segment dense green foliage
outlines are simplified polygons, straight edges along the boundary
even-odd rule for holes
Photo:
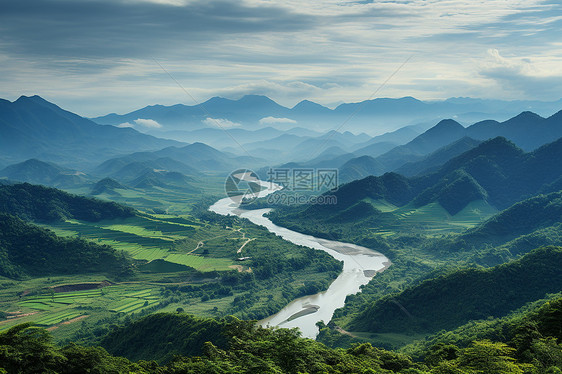
[[[422,228],[412,227],[407,234],[396,213],[377,210],[368,199],[393,198],[383,187],[392,180],[408,185],[408,180],[400,177],[390,178],[391,173],[378,178],[367,178],[360,183],[373,183],[375,193],[366,197],[355,191],[346,191],[343,202],[349,208],[333,211],[331,207],[279,208],[269,215],[278,224],[295,230],[329,238],[352,242],[380,251],[392,260],[393,265],[364,286],[360,294],[347,296],[345,307],[335,312],[332,327],[338,325],[349,331],[363,331],[371,329],[371,319],[365,317],[366,310],[372,311],[371,305],[379,300],[386,300],[386,312],[391,316],[378,319],[391,330],[371,330],[376,331],[392,331],[391,335],[372,334],[366,339],[387,348],[399,347],[427,333],[443,327],[452,328],[472,318],[484,318],[495,315],[503,315],[526,302],[542,297],[545,292],[557,292],[561,288],[544,288],[542,292],[526,298],[511,289],[499,296],[485,287],[482,295],[475,288],[470,294],[459,295],[479,274],[488,274],[484,269],[462,270],[476,265],[493,266],[521,257],[533,249],[543,246],[562,244],[560,192],[535,196],[516,204],[463,234],[430,235]],[[422,283],[447,276],[453,272],[459,274],[458,284],[449,284],[447,290],[458,304],[455,310],[444,308],[438,318],[429,310],[405,307],[408,313],[421,319],[409,318],[394,301],[393,297],[407,289],[414,289]],[[333,346],[348,346],[352,341],[366,341],[338,333],[321,334],[319,340]],[[378,235],[370,230],[372,226],[387,228],[396,232],[390,235]],[[441,285],[436,283],[434,289],[426,291],[435,296],[442,292]],[[540,279],[543,269],[531,266]],[[505,297],[515,293],[515,297],[502,305]],[[551,286],[545,275],[543,286]],[[504,310],[491,313],[494,306]],[[424,326],[425,320],[429,320],[433,326]],[[482,304],[475,304],[470,300],[481,300]],[[342,186],[340,192],[354,184]],[[420,302],[426,295],[420,295]],[[532,275],[524,274],[524,278]]]
[[[242,321],[232,317],[219,320],[199,319],[183,314],[162,314],[146,317],[116,330],[107,336],[105,342],[109,350],[116,350],[128,358],[144,352],[149,358],[157,358],[160,362],[141,360],[134,363],[125,358],[114,357],[101,347],[84,347],[73,344],[60,348],[52,345],[47,331],[26,325],[20,325],[0,334],[0,368],[10,373],[76,373],[81,372],[104,373],[159,373],[163,374],[196,373],[392,373],[424,374],[455,373],[461,374],[486,373],[559,373],[562,366],[562,329],[562,298],[558,297],[508,321],[503,321],[488,329],[488,337],[456,344],[444,339],[435,339],[414,351],[416,360],[405,354],[374,348],[369,344],[358,344],[346,349],[334,349],[312,340],[300,338],[297,330],[279,329],[266,329],[255,326],[253,321]],[[171,353],[182,353],[188,355],[172,357]]]
[[[490,318],[471,321],[452,330],[443,330],[424,339],[417,341],[402,348],[401,351],[406,352],[417,359],[423,358],[431,347],[440,344],[451,344],[461,347],[467,347],[475,340],[485,340],[500,341],[518,347],[518,352],[522,353],[530,347],[530,342],[537,338],[552,337],[558,340],[562,339],[562,295],[558,293],[528,304],[504,317],[498,318]]]
[[[70,194],[57,189],[25,183],[19,184],[0,186],[0,212],[11,214],[27,220],[47,221],[62,220],[72,218],[87,221],[98,221],[102,219],[124,218],[133,216],[135,213],[134,209],[119,204]]]
[[[478,227],[469,231],[462,235],[460,239],[471,245],[475,245],[483,243],[492,244],[501,243],[549,226],[562,222],[562,191],[558,191],[547,195],[539,195],[515,204]]]
[[[528,302],[542,298],[545,294],[559,291],[562,287],[562,247],[545,247],[533,251],[519,260],[488,269],[472,269],[460,270],[425,281],[398,294],[387,296],[375,302],[354,318],[349,327],[356,331],[391,332],[433,332],[442,329],[450,329],[463,324],[471,320],[502,316]]]
[[[202,355],[204,343],[209,341],[222,348],[226,347],[226,337],[224,333],[225,324],[215,319],[207,318],[198,318],[182,313],[175,314],[163,313],[158,313],[143,318],[137,321],[118,328],[110,333],[101,341],[101,345],[113,354],[126,357],[132,360],[154,360],[162,363],[171,361],[176,355],[191,356]]]
[[[82,273],[99,272],[108,273],[116,275],[129,275],[132,270],[130,260],[122,253],[106,245],[101,245],[78,238],[60,238],[50,231],[27,223],[16,217],[0,213],[0,275],[11,278],[17,278],[28,275],[78,274]]]

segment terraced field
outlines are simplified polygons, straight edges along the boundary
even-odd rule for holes
[[[4,330],[17,323],[26,322],[32,322],[38,325],[46,327],[54,326],[66,321],[85,315],[96,314],[98,310],[106,310],[113,313],[122,313],[126,314],[133,313],[160,303],[162,296],[157,288],[147,288],[143,285],[125,284],[120,284],[97,289],[71,292],[62,292],[56,293],[48,289],[42,289],[41,293],[22,297],[17,305],[21,317],[5,321],[0,326],[0,331]]]
[[[78,236],[104,244],[110,245],[119,250],[123,250],[136,259],[149,261],[160,259],[173,263],[188,266],[200,271],[227,270],[234,262],[237,249],[244,243],[240,233],[235,230],[225,231],[185,219],[164,215],[154,216],[146,215],[123,220],[103,221],[95,223],[70,220],[45,226],[61,236]],[[202,246],[197,243],[203,242]]]
[[[59,323],[73,319],[82,315],[85,315],[81,312],[75,311],[62,311],[55,313],[51,313],[42,317],[34,321],[34,323],[40,326],[52,326]]]

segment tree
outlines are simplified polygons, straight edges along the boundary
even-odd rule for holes
[[[462,350],[458,359],[459,366],[462,368],[472,369],[475,373],[500,374],[504,374],[511,373],[516,374],[523,373],[524,365],[517,364],[512,356],[516,350],[503,343],[497,342],[492,342],[488,340],[474,341],[471,346]]]
[[[0,363],[5,370],[10,373],[42,373],[54,371],[56,367],[60,365],[66,360],[64,356],[56,350],[51,341],[49,333],[44,329],[32,326],[29,322],[12,327],[7,331],[0,334]]]

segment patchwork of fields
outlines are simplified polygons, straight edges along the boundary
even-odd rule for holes
[[[48,278],[38,278],[15,282],[5,282],[0,285],[0,300],[8,318],[0,323],[0,332],[20,323],[29,322],[51,329],[58,340],[61,329],[65,336],[70,336],[66,331],[76,331],[84,320],[91,324],[113,318],[165,307],[170,300],[170,294],[162,291],[171,278],[179,284],[190,284],[194,270],[201,272],[232,270],[238,263],[235,259],[241,255],[237,251],[248,240],[245,230],[203,223],[188,215],[143,214],[132,218],[94,222],[96,223],[73,220],[40,225],[62,236],[79,237],[122,250],[138,261],[136,265],[139,272],[131,282],[119,283],[107,282],[105,275],[78,276],[64,276]],[[199,308],[203,314],[219,302],[211,300]],[[195,307],[202,302],[199,298],[190,302]],[[99,288],[87,287],[87,283],[100,284]]]
[[[51,289],[47,288],[42,289],[40,293],[21,296],[16,304],[18,311],[12,313],[8,319],[0,323],[0,331],[5,330],[16,324],[24,322],[31,322],[44,327],[52,327],[68,321],[74,320],[78,317],[98,314],[101,309],[113,313],[131,314],[153,306],[160,303],[161,298],[159,290],[155,288],[147,288],[142,285],[119,284],[101,288],[81,291],[55,292]]]
[[[101,244],[106,244],[130,254],[134,259],[150,261],[157,260],[164,260],[168,262],[191,267],[199,271],[227,270],[230,266],[234,265],[237,250],[245,241],[239,231],[232,229],[220,229],[216,227],[202,224],[188,220],[178,220],[176,216],[159,215],[150,216],[146,215],[117,221],[84,222],[73,220],[69,220],[45,226],[61,236],[79,236],[83,238],[93,240]]]

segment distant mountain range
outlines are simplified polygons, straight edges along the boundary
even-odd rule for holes
[[[241,126],[245,129],[258,129],[269,126],[288,128],[298,126],[322,132],[343,126],[348,130],[358,132],[365,131],[372,134],[387,132],[408,125],[435,121],[441,118],[452,117],[462,122],[471,123],[486,119],[502,120],[515,115],[522,110],[532,110],[547,116],[562,108],[562,100],[555,102],[486,100],[467,98],[455,98],[439,101],[421,101],[411,97],[393,99],[382,98],[353,103],[344,103],[333,109],[305,100],[290,108],[282,106],[265,96],[249,95],[237,100],[214,97],[200,104],[191,106],[180,104],[170,106],[156,105],[150,106],[122,115],[114,113],[92,119],[97,123],[112,125],[132,125],[141,130],[154,134],[160,134],[177,139],[182,137],[181,131],[187,132],[207,127],[228,129],[234,126]],[[157,126],[143,127],[142,119],[156,121]]]
[[[91,184],[98,180],[92,188],[93,195],[105,192],[115,193],[115,189],[137,188],[146,189],[157,187],[180,188],[185,191],[197,192],[198,190],[190,185],[205,173],[227,173],[250,161],[257,162],[246,157],[236,157],[219,151],[202,143],[195,143],[182,147],[169,147],[153,152],[139,152],[120,157],[109,159],[86,173],[62,167],[54,163],[32,159],[6,167],[0,171],[0,177],[11,181],[26,182],[64,188],[69,188]]]
[[[370,201],[384,201],[398,207],[409,204],[415,209],[435,202],[442,206],[452,217],[459,212],[470,203],[476,201],[483,201],[498,209],[504,209],[525,198],[552,189],[553,184],[560,184],[562,172],[562,139],[544,146],[530,153],[526,153],[504,138],[499,137],[484,142],[448,161],[435,172],[418,177],[408,178],[395,173],[387,173],[379,177],[372,176],[343,185],[335,192],[329,192],[337,197],[337,205],[313,205],[298,209],[292,218],[298,220],[314,219],[327,222],[340,221],[347,215],[351,215],[357,224],[362,221],[374,222],[381,213]]]
[[[201,172],[226,172],[241,167],[257,168],[267,165],[274,166],[340,168],[340,182],[346,182],[391,171],[412,175],[429,170],[435,170],[451,158],[490,138],[503,136],[528,152],[562,136],[562,111],[546,118],[531,112],[524,112],[503,122],[487,119],[465,128],[453,119],[442,120],[424,132],[419,126],[408,126],[374,137],[361,133],[330,131],[321,133],[300,127],[280,129],[271,127],[271,122],[282,121],[288,110],[301,115],[314,113],[344,113],[348,115],[359,109],[374,119],[406,107],[428,114],[429,108],[464,108],[470,105],[478,105],[488,108],[511,108],[512,103],[493,102],[463,99],[426,103],[411,98],[397,99],[376,99],[360,105],[344,104],[333,110],[306,101],[289,110],[262,96],[248,96],[236,101],[217,98],[204,103],[217,107],[219,112],[258,117],[270,113],[268,123],[260,123],[260,129],[232,128],[225,131],[218,128],[202,128],[191,131],[180,131],[192,145],[158,138],[130,129],[98,124],[62,109],[36,96],[22,97],[13,103],[5,100],[0,101],[0,165],[4,166],[27,161],[26,170],[5,169],[0,171],[0,177],[62,187],[79,183],[85,176],[84,171],[97,177],[110,177],[122,183],[128,183],[149,171],[171,171],[194,177]],[[169,121],[180,118],[186,111],[192,113],[200,108],[177,105],[172,107],[154,106],[129,114],[130,118],[154,112]],[[522,105],[533,105],[543,110],[558,103],[518,103]],[[51,165],[36,166],[29,159],[41,160]],[[222,150],[216,149],[197,140],[202,137]],[[107,118],[129,121],[114,115]]]
[[[103,126],[64,110],[38,96],[27,97],[23,96],[13,102],[0,99],[0,164],[7,165],[33,158],[54,162],[75,167],[82,165],[92,165],[113,156],[143,150],[156,150],[169,146],[183,144],[176,141],[161,139],[142,133],[130,128],[117,128],[113,126]]]
[[[333,165],[340,168],[340,182],[346,182],[365,177],[369,175],[379,175],[391,171],[403,172],[407,175],[417,175],[425,169],[438,167],[451,158],[461,153],[481,141],[500,136],[507,138],[523,149],[529,151],[533,150],[542,145],[556,140],[562,137],[562,110],[546,119],[534,113],[524,112],[504,122],[500,122],[489,120],[478,122],[466,128],[454,120],[449,119],[443,120],[434,126],[407,143],[393,148],[387,152],[382,154],[376,151],[376,143],[372,145],[373,149],[371,154],[360,154],[356,151],[352,153],[361,157],[349,158],[347,162],[342,165],[337,164],[343,159],[339,156],[333,160]]]

